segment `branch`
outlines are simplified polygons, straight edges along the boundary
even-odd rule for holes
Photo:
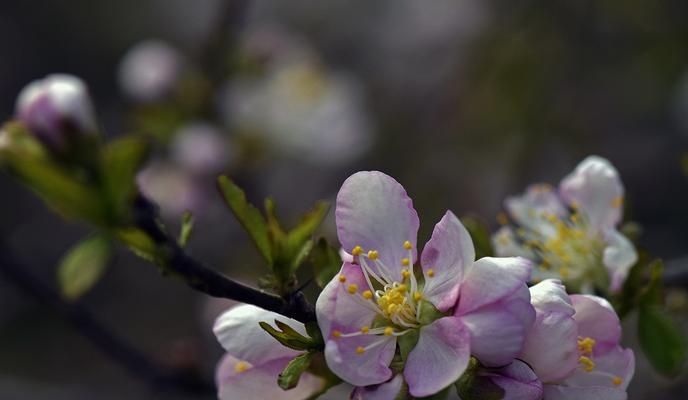
[[[183,370],[171,370],[151,361],[140,351],[116,336],[111,329],[107,328],[100,323],[85,309],[77,304],[67,302],[50,286],[42,282],[28,267],[17,260],[7,245],[0,240],[0,273],[26,293],[30,295],[43,305],[51,308],[102,352],[129,372],[131,376],[147,381],[154,389],[172,390],[198,394],[213,393],[215,389],[212,383],[203,381],[199,378]]]
[[[181,278],[194,289],[214,297],[225,298],[257,306],[295,319],[305,323],[315,321],[315,313],[313,307],[306,299],[302,292],[298,291],[284,298],[237,282],[218,272],[205,266],[187,254],[184,249],[179,246],[176,239],[165,232],[158,222],[158,215],[157,206],[140,194],[134,203],[134,217],[137,226],[145,232],[160,246],[168,250],[170,255],[169,259],[162,267],[164,271]]]

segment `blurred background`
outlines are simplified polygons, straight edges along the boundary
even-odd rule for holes
[[[556,183],[589,153],[609,158],[620,171],[627,193],[627,217],[641,225],[640,246],[666,259],[671,311],[685,330],[688,326],[687,270],[688,216],[688,3],[681,1],[573,1],[387,0],[356,2],[339,0],[245,1],[201,0],[39,1],[4,2],[0,10],[0,118],[12,118],[16,96],[25,84],[55,72],[73,73],[87,81],[107,136],[136,131],[156,137],[156,153],[138,179],[144,191],[160,204],[166,222],[175,228],[184,209],[193,210],[198,220],[189,247],[193,255],[228,274],[253,284],[262,271],[257,254],[215,191],[214,176],[223,172],[235,178],[255,202],[272,195],[284,220],[294,221],[318,199],[333,199],[342,181],[356,170],[379,169],[393,176],[406,187],[421,217],[420,238],[427,238],[434,224],[448,207],[459,215],[476,214],[494,226],[505,196],[521,192],[529,182]],[[9,280],[0,279],[0,399],[213,399],[213,387],[190,391],[156,390],[145,373],[124,368],[44,304]],[[210,330],[213,319],[231,304],[198,294],[173,279],[161,279],[157,270],[121,248],[101,282],[78,303],[118,338],[163,366],[183,369],[209,383],[221,351]],[[46,284],[55,286],[55,265],[71,245],[91,232],[87,226],[61,220],[26,189],[4,175],[0,177],[0,234],[2,245]],[[637,350],[638,366],[629,399],[685,399],[688,394],[686,375],[672,381],[658,377]],[[332,214],[321,232],[335,240]],[[624,344],[638,348],[633,328],[628,328]]]

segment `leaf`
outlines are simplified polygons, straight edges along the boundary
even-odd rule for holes
[[[336,249],[329,245],[325,238],[320,238],[310,253],[310,261],[313,267],[316,283],[322,288],[336,275],[342,266],[342,260]]]
[[[219,176],[218,181],[219,189],[229,207],[239,222],[250,236],[261,254],[267,262],[271,265],[273,261],[272,250],[268,234],[268,230],[265,219],[258,209],[247,201],[244,191],[226,176]]]
[[[287,326],[287,332],[276,329],[266,322],[260,322],[259,325],[268,333],[279,342],[285,346],[295,350],[304,351],[318,348],[317,347],[317,343],[313,342],[311,339],[304,337],[287,325],[275,320],[276,325],[282,329],[282,327]]]
[[[328,212],[330,207],[328,202],[321,201],[321,202],[316,203],[315,207],[304,215],[298,225],[293,229],[289,231],[287,240],[289,248],[300,248],[305,241],[311,238],[311,237],[315,231],[321,224]]]
[[[640,296],[640,302],[641,306],[648,306],[661,305],[663,302],[663,282],[662,278],[664,267],[664,265],[661,259],[654,259],[648,266],[650,274],[649,281],[646,286],[642,290]]]
[[[303,243],[301,247],[292,259],[291,264],[291,273],[294,273],[299,267],[309,256],[313,248],[314,244],[313,240],[310,239]]]
[[[61,260],[57,272],[58,282],[63,296],[70,300],[76,300],[94,286],[102,276],[105,271],[112,254],[112,243],[106,236],[100,235],[95,235],[80,242],[71,248]]]
[[[459,379],[455,383],[456,388],[459,395],[462,400],[502,400],[505,396],[505,391],[490,379],[486,377],[478,375],[480,365],[475,358],[471,357],[469,364],[466,370]]]
[[[461,217],[461,220],[470,235],[474,245],[476,254],[476,259],[481,259],[479,258],[494,256],[494,251],[492,245],[490,233],[487,223],[478,217],[469,215]]]
[[[190,236],[193,231],[194,223],[194,219],[192,213],[186,210],[182,217],[181,227],[179,236],[178,241],[179,246],[185,247],[188,242]]]
[[[641,306],[639,315],[638,326],[638,334],[641,346],[648,359],[657,371],[666,376],[671,377],[675,377],[680,373],[686,358],[686,343],[684,337],[663,311],[662,309],[656,306]]]
[[[116,238],[123,243],[128,246],[130,250],[140,257],[146,260],[159,265],[165,264],[166,256],[151,237],[139,228],[125,228],[115,230],[113,232]]]
[[[129,211],[131,202],[136,194],[137,189],[135,178],[137,173],[148,156],[150,148],[148,141],[140,137],[129,136],[112,141],[104,147],[102,157],[103,190],[109,200],[114,221],[118,221]]]
[[[278,376],[278,384],[283,390],[288,390],[296,387],[299,381],[301,374],[307,370],[310,365],[313,354],[308,352],[292,359]]]
[[[415,329],[397,338],[397,342],[399,346],[400,354],[404,363],[407,359],[409,354],[415,347],[419,339],[419,330]]]

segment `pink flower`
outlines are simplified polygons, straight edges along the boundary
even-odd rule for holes
[[[398,355],[404,358],[403,378],[408,385],[410,394],[416,397],[432,395],[456,381],[466,369],[470,356],[474,355],[485,365],[500,366],[510,363],[520,351],[527,331],[535,317],[525,283],[530,275],[530,263],[522,258],[485,258],[475,261],[475,251],[469,234],[456,216],[448,210],[436,227],[420,256],[419,277],[413,271],[418,258],[416,244],[419,221],[411,200],[398,182],[381,172],[358,172],[345,181],[337,197],[336,218],[339,239],[344,250],[354,256],[353,262],[344,262],[340,273],[325,287],[316,304],[318,322],[326,342],[325,355],[329,368],[342,379],[356,386],[376,385],[391,380],[393,373],[390,364],[397,353],[397,342],[411,342],[410,353]],[[417,336],[415,345],[410,339]]]
[[[528,335],[520,358],[531,366],[540,380],[544,383],[544,400],[592,399],[607,400],[626,399],[626,389],[634,373],[634,355],[632,350],[622,348],[619,344],[621,332],[620,321],[610,304],[602,298],[588,295],[573,295],[569,297],[558,280],[547,280],[530,288],[532,303],[536,311],[536,319]]]
[[[307,336],[304,325],[297,321],[251,305],[239,305],[227,311],[216,320],[213,330],[218,340],[227,352],[217,366],[216,381],[218,388],[218,399],[223,400],[241,400],[248,399],[271,400],[277,399],[298,400],[307,398],[323,389],[324,383],[322,379],[307,372],[303,373],[297,386],[287,391],[282,390],[277,383],[278,376],[290,360],[303,353],[283,346],[260,327],[259,322],[263,321],[272,324],[277,320],[284,322],[303,335]]]
[[[553,191],[547,184],[531,185],[524,195],[506,198],[505,206],[514,224],[502,227],[495,235],[493,239],[497,254],[503,256],[522,256],[537,262],[539,267],[533,273],[535,280],[551,278],[562,279],[568,286],[584,292],[590,292],[595,285],[598,289],[616,291],[620,289],[631,267],[637,260],[637,253],[632,243],[615,228],[621,220],[624,190],[617,171],[608,160],[595,156],[590,156],[581,162],[574,171],[561,181],[558,192]],[[505,215],[502,222],[508,222]]]
[[[541,382],[530,367],[522,361],[516,359],[510,364],[497,370],[483,370],[477,373],[478,378],[473,381],[476,386],[473,390],[480,390],[480,386],[485,380],[489,380],[493,384],[504,390],[504,396],[501,400],[541,400],[543,395],[543,386]]]

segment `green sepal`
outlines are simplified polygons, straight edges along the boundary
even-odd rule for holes
[[[300,351],[316,350],[319,348],[319,344],[312,339],[304,336],[297,332],[286,324],[281,322],[282,321],[275,320],[275,324],[277,329],[266,322],[260,322],[259,325],[274,338],[283,345],[289,348]]]
[[[68,300],[72,301],[76,300],[93,287],[103,275],[106,270],[112,255],[113,249],[113,245],[111,239],[104,235],[94,235],[81,241],[72,247],[61,259],[57,269],[57,278],[62,296]]]
[[[503,399],[505,395],[505,391],[488,378],[477,375],[481,364],[473,357],[471,356],[467,369],[455,384],[459,397],[463,400],[499,400]]]
[[[284,390],[288,390],[296,387],[303,372],[305,372],[309,367],[314,354],[310,352],[307,352],[292,359],[278,376],[278,385]]]
[[[181,226],[179,236],[177,241],[180,247],[184,247],[186,246],[191,235],[193,231],[195,221],[191,212],[187,211],[182,215]]]

